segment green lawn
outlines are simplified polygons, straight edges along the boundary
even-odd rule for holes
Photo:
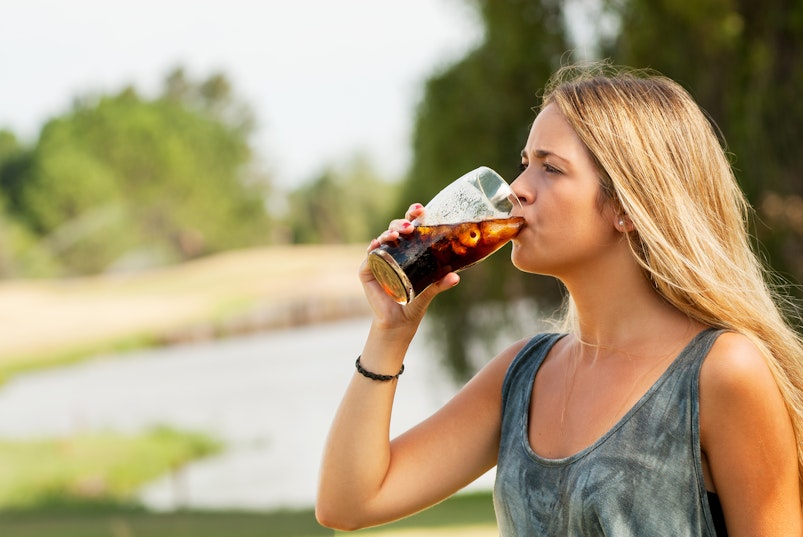
[[[62,438],[19,441],[0,440],[0,536],[28,537],[297,537],[332,536],[336,533],[317,524],[312,510],[263,512],[182,511],[168,514],[148,512],[135,502],[135,493],[143,483],[165,474],[191,460],[217,452],[221,447],[220,443],[203,435],[164,428],[156,428],[137,435],[124,435],[112,432],[85,434]],[[420,514],[385,526],[341,535],[405,536],[410,535],[468,535],[461,528],[469,527],[492,528],[495,521],[490,493],[460,494]]]
[[[129,435],[107,432],[74,435],[70,437],[28,440],[0,440],[0,510],[85,509],[95,506],[130,505],[136,492],[145,482],[169,473],[189,461],[218,452],[222,447],[220,443],[204,435],[159,427],[137,435]]]
[[[332,531],[317,525],[311,512],[283,512],[270,514],[193,512],[169,514],[156,514],[143,512],[75,513],[59,513],[38,512],[34,513],[0,515],[0,534],[16,537],[255,537],[308,537],[333,535]]]
[[[22,371],[77,361],[103,350],[145,346],[164,340],[174,341],[174,328],[208,326],[215,336],[235,333],[244,328],[231,320],[251,321],[247,314],[253,308],[260,320],[263,309],[269,306],[279,312],[318,300],[340,314],[355,314],[364,304],[355,271],[364,254],[364,246],[345,246],[269,248],[227,253],[194,262],[126,277],[104,276],[45,282],[0,282],[0,315],[5,327],[0,336],[0,382]],[[109,433],[81,434],[61,439],[44,439],[21,442],[0,439],[0,537],[248,537],[309,537],[336,534],[318,525],[311,510],[256,513],[188,511],[170,514],[150,513],[134,504],[134,492],[147,481],[167,474],[183,464],[223,449],[215,440],[185,432],[157,429],[136,435]],[[469,526],[490,527],[495,523],[490,495],[460,495],[416,516],[382,527],[344,535],[397,533],[420,530],[420,535]],[[276,327],[299,320],[275,318]]]
[[[18,537],[302,537],[332,536],[336,533],[318,525],[311,510],[258,513],[216,512],[182,512],[167,514],[150,513],[131,509],[98,509],[89,511],[39,511],[0,513],[0,535]],[[476,526],[482,529],[491,528],[495,523],[490,493],[459,495],[413,517],[386,526],[351,533],[337,532],[337,536],[381,534],[405,534],[409,531],[424,536],[431,534],[441,535],[450,528],[458,528],[456,536],[465,533],[461,528]]]

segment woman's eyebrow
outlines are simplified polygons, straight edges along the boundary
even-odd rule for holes
[[[551,156],[564,160],[558,155],[553,152],[546,150],[540,149],[538,149],[534,151],[535,156],[540,159],[543,159],[548,157]]]
[[[561,157],[554,152],[542,149],[537,149],[533,151],[534,156],[539,159],[543,159],[551,156],[567,163],[567,159]],[[527,150],[522,148],[521,155],[522,158],[527,159]]]

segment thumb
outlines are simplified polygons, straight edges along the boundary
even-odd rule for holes
[[[424,308],[426,308],[436,295],[454,287],[460,282],[460,276],[454,272],[450,272],[440,280],[431,285],[423,292],[415,298],[412,304],[416,304]]]

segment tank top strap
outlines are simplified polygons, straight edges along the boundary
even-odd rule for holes
[[[533,380],[536,372],[540,367],[549,351],[556,342],[567,334],[560,333],[542,333],[531,338],[517,354],[509,366],[503,382],[502,393],[502,400],[503,408],[508,404],[515,382],[527,384],[527,379]]]
[[[699,375],[699,370],[705,358],[718,337],[721,333],[725,331],[724,329],[710,327],[703,330],[696,335],[688,344],[677,358],[678,362],[684,363]]]

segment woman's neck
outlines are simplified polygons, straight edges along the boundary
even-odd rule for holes
[[[607,274],[604,279],[585,278],[577,281],[565,282],[574,302],[577,317],[576,336],[580,341],[588,345],[639,353],[654,348],[658,340],[675,341],[686,333],[695,333],[700,330],[689,330],[696,327],[702,330],[702,325],[693,321],[685,314],[670,304],[657,292],[637,266]]]

